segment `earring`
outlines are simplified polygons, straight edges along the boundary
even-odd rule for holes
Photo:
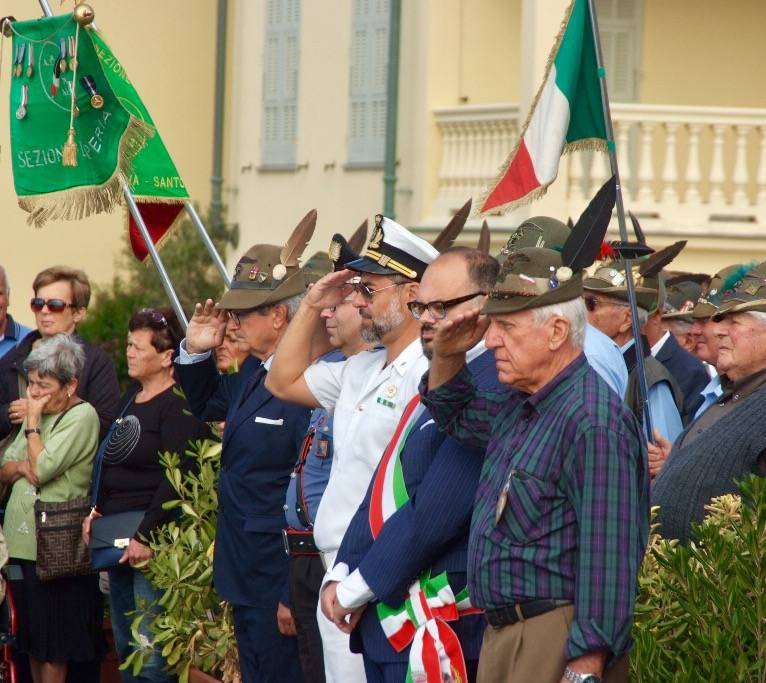
[[[71,393],[69,392],[67,392],[67,397],[70,398],[71,398]]]

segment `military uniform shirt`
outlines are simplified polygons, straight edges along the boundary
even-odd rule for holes
[[[409,400],[416,394],[420,378],[429,366],[418,338],[403,350],[396,359],[386,365],[386,349],[362,352],[345,361],[333,363],[317,362],[305,370],[304,377],[309,389],[322,407],[333,413],[333,463],[329,480],[317,512],[314,527],[314,537],[317,545],[324,553],[334,553],[339,547],[344,534],[353,516],[363,499],[373,473],[388,443]]]

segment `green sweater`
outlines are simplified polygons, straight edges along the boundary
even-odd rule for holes
[[[40,420],[41,437],[44,447],[37,460],[37,473],[40,484],[40,500],[47,502],[62,502],[87,495],[90,487],[94,457],[98,446],[99,422],[96,411],[90,404],[82,402],[65,413],[54,429],[54,425],[61,414],[43,415]],[[34,503],[38,496],[36,488],[24,477],[14,482],[6,510],[4,528],[9,554],[13,558],[36,561],[36,549]],[[22,431],[26,428],[26,420],[18,436],[5,452],[2,462],[21,461],[28,459],[27,442]]]

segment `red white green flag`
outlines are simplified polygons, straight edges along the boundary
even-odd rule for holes
[[[559,34],[549,57],[542,85],[537,93],[517,144],[502,167],[497,178],[483,194],[477,203],[480,213],[512,209],[541,197],[557,176],[561,155],[568,152],[585,149],[606,151],[607,143],[599,79],[603,74],[598,67],[588,0],[573,0],[568,8]]]

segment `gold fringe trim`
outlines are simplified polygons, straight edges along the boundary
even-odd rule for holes
[[[536,189],[524,197],[506,204],[494,207],[486,212],[480,210],[506,173],[519,148],[549,77],[555,58],[558,52],[571,16],[576,0],[571,0],[560,25],[553,47],[550,52],[545,66],[543,78],[530,108],[518,139],[511,152],[499,169],[493,183],[480,193],[473,204],[473,209],[470,218],[477,218],[485,214],[509,210],[529,203],[543,196],[547,189],[547,185]],[[564,147],[565,151],[569,145]]]
[[[39,195],[20,196],[17,201],[21,209],[29,213],[27,224],[38,228],[42,227],[50,220],[78,220],[99,213],[111,213],[116,205],[122,202],[122,188],[131,174],[135,157],[155,134],[155,128],[131,116],[127,127],[120,141],[117,159],[117,169],[110,179],[101,185],[80,187]]]

